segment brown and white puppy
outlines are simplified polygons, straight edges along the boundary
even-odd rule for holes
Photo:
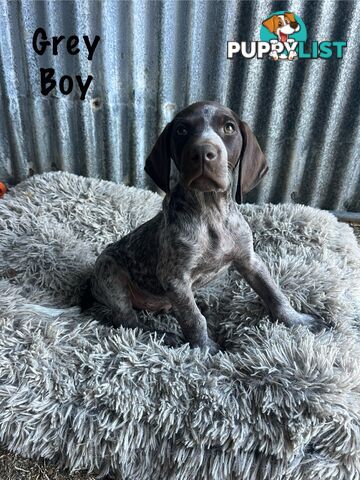
[[[297,22],[293,13],[289,12],[285,12],[284,14],[274,15],[265,20],[262,24],[265,27],[272,33],[274,33],[277,37],[279,42],[283,43],[288,42],[293,42],[293,39],[289,39],[289,35],[299,31],[300,27],[299,23]],[[296,51],[294,50],[289,53],[289,56],[282,54],[279,57],[276,51],[272,51],[271,55],[275,61],[279,58],[285,58],[291,60],[293,60],[297,55]]]
[[[296,312],[271,277],[264,263],[254,251],[251,230],[234,203],[240,203],[244,195],[256,185],[268,170],[267,162],[251,130],[233,111],[214,102],[198,102],[184,109],[165,127],[146,161],[145,170],[166,195],[163,201],[163,209],[155,217],[115,243],[108,245],[97,259],[88,291],[84,298],[83,307],[87,307],[93,298],[111,308],[113,325],[148,328],[138,320],[134,308],[152,310],[172,310],[182,329],[185,338],[192,347],[209,348],[213,354],[220,348],[208,335],[206,320],[196,304],[193,292],[210,281],[221,271],[233,264],[262,299],[272,317],[288,325],[306,325],[315,330],[322,327],[321,321],[310,315]]]

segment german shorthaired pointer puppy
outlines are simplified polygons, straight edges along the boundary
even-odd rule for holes
[[[193,291],[207,283],[228,266],[233,265],[264,302],[271,316],[288,326],[305,325],[315,331],[322,326],[320,319],[294,310],[286,297],[272,279],[264,263],[254,251],[251,229],[237,209],[235,202],[240,203],[244,195],[256,185],[268,170],[267,163],[254,135],[246,123],[242,122],[233,111],[214,102],[198,102],[184,109],[165,127],[146,161],[145,170],[160,189],[166,192],[162,212],[118,241],[107,246],[96,261],[94,272],[83,300],[83,308],[89,307],[93,298],[111,308],[113,325],[119,326],[148,328],[139,321],[133,308],[153,311],[172,310],[182,328],[183,334],[192,347],[208,348],[214,355],[220,347],[209,337],[206,320],[195,302]]]

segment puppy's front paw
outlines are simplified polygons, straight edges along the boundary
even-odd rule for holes
[[[295,326],[306,326],[310,331],[314,333],[318,333],[323,330],[327,329],[327,326],[321,317],[317,315],[313,315],[302,313],[297,312],[294,310],[288,311],[284,314],[279,316],[279,320],[283,322],[286,326],[290,327]]]
[[[168,332],[161,332],[163,344],[170,347],[175,347],[175,348],[180,346],[182,342],[180,336],[174,333]]]
[[[220,351],[220,346],[214,341],[210,338],[208,337],[204,342],[198,343],[192,343],[191,346],[193,348],[199,348],[202,350],[209,349],[209,353],[212,355],[214,355]]]
[[[220,351],[220,346],[214,341],[210,338],[208,340],[208,344],[207,346],[209,347],[209,351],[211,355],[214,355]]]

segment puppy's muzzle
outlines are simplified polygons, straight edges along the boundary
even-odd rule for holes
[[[219,153],[217,148],[213,145],[209,143],[204,143],[202,144],[198,144],[194,145],[190,152],[190,159],[195,163],[200,165],[204,165],[216,159]]]
[[[213,143],[207,142],[202,142],[196,141],[184,150],[182,165],[182,175],[185,183],[190,189],[202,191],[213,191],[224,190],[227,188],[226,175],[226,166],[227,162],[220,147]]]

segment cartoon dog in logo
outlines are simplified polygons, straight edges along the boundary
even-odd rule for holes
[[[284,44],[286,41],[289,45],[295,40],[288,37],[296,32],[300,31],[300,26],[296,20],[294,13],[288,12],[283,13],[285,14],[277,14],[270,17],[261,24],[269,30],[269,31],[277,36],[277,40],[270,40],[270,43],[275,43],[280,42]],[[277,51],[273,50],[270,55],[274,60],[283,59],[293,60],[297,55],[295,50],[290,51],[288,56],[284,53],[278,55]]]

